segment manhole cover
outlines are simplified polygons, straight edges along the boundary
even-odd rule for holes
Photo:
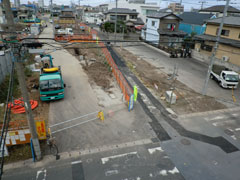
[[[225,134],[226,134],[231,136],[235,134],[234,133],[228,129],[226,129],[224,130]]]
[[[190,145],[191,143],[189,140],[185,139],[181,139],[181,143],[184,145]]]

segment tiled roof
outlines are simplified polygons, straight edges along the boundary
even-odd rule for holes
[[[212,14],[208,14],[193,12],[185,12],[180,15],[178,16],[182,19],[182,23],[191,24],[202,25],[205,23],[203,22],[209,19],[214,15]]]

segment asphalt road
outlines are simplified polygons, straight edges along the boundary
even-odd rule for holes
[[[15,169],[15,173],[11,173],[11,171],[6,171],[3,176],[3,180],[74,180],[117,180],[115,179],[124,180],[140,180],[149,179],[156,180],[160,179],[165,180],[183,180],[183,177],[175,165],[171,161],[168,156],[161,147],[159,143],[151,143],[147,144],[128,147],[118,149],[91,154],[75,158],[71,158],[63,160],[54,161],[42,167],[32,168],[25,168]]]
[[[208,67],[207,65],[192,58],[170,58],[164,55],[158,51],[153,47],[149,47],[149,45],[145,45],[145,43],[131,43],[128,45],[135,45],[133,46],[127,46],[124,48],[139,57],[145,60],[151,64],[157,67],[162,71],[168,74],[173,72],[175,63],[178,68],[178,74],[177,79],[183,83],[197,92],[202,93],[202,91]],[[207,95],[214,97],[224,102],[228,101],[232,102],[226,104],[230,107],[234,106],[232,96],[232,91],[228,89],[224,89],[220,87],[216,82],[210,79],[208,84]],[[236,98],[237,102],[234,104],[240,105],[240,86],[238,86],[238,89],[234,90],[234,94]]]

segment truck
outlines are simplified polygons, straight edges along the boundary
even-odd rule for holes
[[[212,70],[210,76],[210,78],[216,81],[221,87],[226,88],[232,88],[236,89],[238,87],[239,79],[239,74],[223,66],[217,65],[213,65]]]
[[[73,31],[72,28],[67,28],[65,29],[61,29],[57,30],[57,34],[64,34],[69,35],[73,35]]]
[[[52,58],[51,55],[44,55],[42,58],[43,66],[40,71],[39,85],[40,95],[40,100],[44,101],[48,101],[62,99],[64,98],[64,91],[65,85],[62,76],[61,69],[60,65],[59,67],[54,67],[52,62]],[[49,60],[49,62],[45,62],[48,60]]]

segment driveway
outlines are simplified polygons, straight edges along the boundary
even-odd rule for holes
[[[175,64],[177,65],[178,69],[178,80],[194,90],[199,93],[202,93],[202,91],[208,68],[207,65],[192,58],[170,58],[166,56],[161,53],[156,49],[154,47],[150,47],[144,43],[139,43],[135,44],[130,44],[134,46],[127,46],[124,48],[138,57],[143,59],[153,65],[157,67],[162,71],[168,74],[173,72]],[[232,91],[228,89],[224,89],[218,86],[216,82],[210,79],[208,84],[207,95],[214,97],[224,103],[228,106],[231,107],[237,104],[238,106],[240,103],[240,88],[234,90],[234,94],[237,100],[237,103],[233,103],[232,95]]]

